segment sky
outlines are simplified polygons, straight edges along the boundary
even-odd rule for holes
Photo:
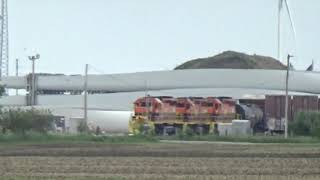
[[[89,64],[89,74],[137,72],[142,71],[169,70],[182,63],[191,59],[212,56],[227,50],[232,50],[252,54],[256,54],[277,57],[277,16],[278,0],[139,0],[8,0],[9,22],[10,68],[10,74],[15,75],[15,58],[19,59],[19,74],[23,75],[31,71],[31,63],[26,57],[34,53],[38,53],[42,56],[36,63],[36,72],[75,74],[84,74],[85,64]],[[290,27],[288,15],[284,11],[282,15],[282,55],[293,54],[292,64],[299,70],[305,70],[315,59],[315,69],[320,71],[320,22],[320,0],[289,0],[296,31],[296,40]]]

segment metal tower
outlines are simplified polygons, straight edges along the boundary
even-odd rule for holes
[[[0,35],[1,33],[0,42],[0,79],[4,76],[8,76],[9,74],[9,42],[8,23],[8,15],[7,0],[1,0],[1,9],[0,22],[1,20],[0,29]]]

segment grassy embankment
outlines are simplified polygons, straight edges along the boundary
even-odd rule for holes
[[[25,135],[13,134],[9,133],[11,134],[0,135],[0,144],[3,143],[9,144],[12,143],[12,144],[19,143],[37,143],[41,144],[54,143],[150,143],[159,141],[155,138],[150,136],[129,136],[125,135],[109,136],[98,136],[87,134],[80,134],[76,135],[66,134],[46,134],[32,133],[28,133]]]
[[[283,136],[262,136],[262,135],[242,137],[222,136],[207,135],[197,136],[199,135],[189,136],[185,135],[169,136],[144,136],[140,135],[132,136],[123,135],[111,136],[98,136],[86,134],[73,135],[67,134],[50,134],[28,133],[24,135],[13,134],[9,133],[10,134],[0,135],[0,143],[45,143],[89,143],[87,142],[96,143],[156,143],[162,140],[200,141],[225,142],[236,142],[259,143],[320,143],[320,138],[304,137],[289,137],[288,139],[284,139]]]
[[[158,139],[163,140],[174,140],[195,141],[202,141],[231,142],[237,142],[258,143],[320,143],[320,139],[308,136],[292,136],[287,139],[284,138],[283,135],[267,136],[262,135],[248,136],[237,136],[239,137],[233,136],[221,136],[209,135],[206,135],[202,136],[168,136],[158,137]]]

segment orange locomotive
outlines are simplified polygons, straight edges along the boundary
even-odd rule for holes
[[[185,121],[196,120],[220,120],[234,118],[235,114],[235,107],[236,103],[234,99],[228,98],[223,98],[209,97],[205,98],[201,97],[184,97],[174,98],[170,96],[148,96],[137,99],[134,103],[134,112],[135,116],[146,117],[150,120],[154,121],[159,120],[181,120]]]
[[[134,103],[134,115],[141,118],[147,118],[154,121],[155,120],[157,120],[175,118],[176,108],[176,101],[173,97],[167,96],[156,96],[154,97],[150,96],[146,96],[148,97],[144,97],[137,99]]]
[[[199,126],[207,132],[209,132],[211,127],[213,127],[214,123],[224,121],[230,121],[234,119],[236,115],[235,111],[236,103],[234,99],[222,97],[218,98],[214,97],[209,97],[205,98],[201,97],[180,97],[176,98],[169,96],[148,96],[137,99],[134,103],[134,115],[131,122],[132,126],[151,124],[154,128],[156,133],[160,133],[164,132],[166,128],[170,127],[174,129],[183,129],[186,125],[194,129],[199,129]]]
[[[207,100],[208,112],[211,116],[211,120],[215,120],[234,119],[236,115],[236,102],[234,99],[226,97],[217,97],[219,98],[212,97],[207,97]]]

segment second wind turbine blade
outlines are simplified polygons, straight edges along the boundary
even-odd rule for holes
[[[293,19],[292,18],[290,9],[289,5],[288,0],[284,0],[287,12],[289,17],[292,30],[294,34],[294,38],[296,41],[296,33]]]

